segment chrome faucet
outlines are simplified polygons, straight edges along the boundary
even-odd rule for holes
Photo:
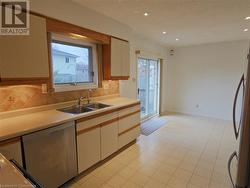
[[[78,106],[81,106],[81,104],[84,100],[86,97],[81,96],[78,100],[77,103]]]
[[[90,90],[89,88],[87,91],[87,96],[82,96],[78,99],[77,104],[79,106],[81,106],[81,103],[86,99],[88,105],[90,102],[90,92],[92,92],[91,88]]]

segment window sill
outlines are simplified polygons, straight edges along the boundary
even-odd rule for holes
[[[97,84],[89,83],[91,84],[87,84],[75,85],[76,86],[72,85],[54,85],[55,92],[59,92],[74,91],[82,90],[91,89],[97,89],[98,87],[98,85]]]

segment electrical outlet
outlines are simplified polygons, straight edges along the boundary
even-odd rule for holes
[[[47,84],[42,84],[42,92],[43,94],[48,93]]]

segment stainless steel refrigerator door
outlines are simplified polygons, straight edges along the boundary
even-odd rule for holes
[[[248,54],[248,67],[247,72],[245,89],[244,100],[243,115],[242,120],[241,135],[239,153],[238,169],[237,174],[236,187],[244,187],[244,188],[249,186],[249,175],[250,167],[249,169],[250,161],[250,57]],[[250,48],[249,50],[249,55],[250,53]]]
[[[59,126],[51,128],[24,136],[23,139],[24,151],[26,167],[27,172],[40,182],[43,187],[48,188],[55,188],[61,185],[72,178],[77,174],[77,167],[76,146],[75,127],[74,122],[70,122]]]

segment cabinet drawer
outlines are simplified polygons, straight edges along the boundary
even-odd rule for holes
[[[127,115],[136,111],[140,111],[140,105],[137,105],[135,106],[123,109],[119,111],[119,118],[121,118],[126,115]]]
[[[119,134],[118,141],[118,147],[120,148],[126,145],[134,140],[138,137],[139,137],[140,133],[140,126],[139,124],[135,126],[128,131],[122,134]]]
[[[133,112],[127,115],[130,115],[125,117],[123,115],[123,119],[122,116],[119,120],[118,132],[121,133],[140,123],[140,111],[137,111]]]
[[[80,131],[87,129],[88,129],[97,125],[99,125],[104,122],[117,118],[118,118],[118,112],[115,112],[111,113],[107,115],[105,115],[91,119],[77,123],[77,128],[76,126],[77,132]],[[87,120],[87,117],[86,118]]]

